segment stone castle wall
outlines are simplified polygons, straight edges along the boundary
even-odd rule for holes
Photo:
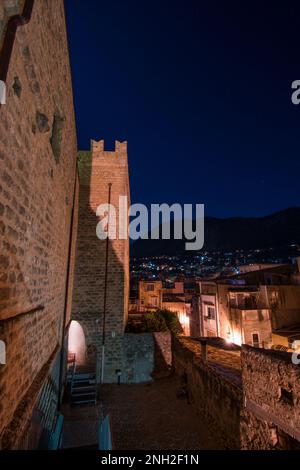
[[[128,313],[129,279],[129,240],[119,239],[118,233],[119,223],[119,196],[129,196],[129,187],[127,153],[127,143],[116,142],[115,152],[104,151],[104,141],[97,142],[92,141],[91,152],[79,152],[79,177],[80,181],[77,250],[75,280],[73,303],[72,318],[80,323],[84,331],[86,339],[88,361],[96,361],[98,379],[100,378],[104,303],[105,270],[106,258],[106,240],[100,240],[96,235],[96,228],[100,219],[96,214],[97,208],[101,203],[108,203],[109,182],[111,186],[111,204],[116,208],[117,222],[117,239],[109,240],[108,249],[107,294],[105,332],[105,355],[104,380],[108,382],[116,382],[116,370],[122,370],[123,364],[123,335]]]
[[[152,375],[154,368],[154,363],[155,359],[154,352],[154,338],[152,333],[136,334],[132,334],[126,333],[124,336],[124,358],[123,373],[121,377],[121,382],[126,383],[140,383],[152,381]]]
[[[29,401],[36,399],[36,394],[26,395],[31,389],[36,391],[35,380],[41,385],[45,377],[37,376],[42,372],[47,375],[49,371],[48,362],[58,348],[61,340],[65,302],[70,228],[76,166],[76,136],[69,59],[65,24],[64,5],[62,0],[35,1],[30,22],[18,28],[8,71],[6,104],[1,106],[0,129],[0,339],[5,341],[7,350],[7,364],[0,366],[0,435],[8,437],[11,446],[21,430],[17,427],[12,428],[16,412],[19,420],[23,407],[19,406],[26,397],[27,411],[31,408]]]
[[[203,418],[208,424],[215,437],[216,444],[218,448],[231,449],[240,449],[240,412],[242,400],[242,394],[241,389],[237,387],[214,370],[205,362],[197,356],[191,350],[184,346],[180,340],[173,336],[172,339],[172,351],[173,367],[176,374],[181,377],[188,392],[189,400],[194,403],[199,413],[199,419]]]
[[[292,355],[288,353],[242,345],[241,356],[240,387],[236,386],[223,375],[221,363],[215,363],[215,367],[211,367],[210,360],[205,361],[184,344],[180,339],[172,337],[172,350],[173,366],[175,373],[184,379],[184,385],[188,391],[189,399],[197,406],[199,413],[199,419],[203,418],[215,435],[216,447],[227,449],[264,450],[300,450],[300,367],[292,363]]]
[[[248,346],[243,346],[242,353],[243,401],[244,405],[241,416],[241,446],[245,449],[262,449],[266,450],[277,449],[300,449],[300,372],[299,365],[292,364],[291,354],[277,351],[252,348]]]

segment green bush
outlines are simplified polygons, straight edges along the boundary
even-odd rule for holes
[[[168,329],[165,321],[163,317],[157,312],[150,312],[152,313],[147,313],[143,316],[142,320],[142,324],[141,328],[143,332],[152,332],[167,331]]]
[[[179,334],[183,332],[183,330],[177,315],[177,313],[171,311],[166,309],[162,309],[157,312],[158,313],[163,317],[167,326],[168,330],[169,330],[175,334]]]
[[[141,328],[142,332],[151,332],[170,331],[174,333],[174,334],[178,334],[183,332],[182,328],[176,313],[170,311],[166,309],[162,309],[164,310],[159,310],[155,312],[150,312],[145,314],[142,319],[142,323]]]

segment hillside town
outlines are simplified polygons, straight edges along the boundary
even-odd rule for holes
[[[134,282],[139,288],[131,288],[131,292],[129,308],[129,318],[132,322],[145,312],[166,309],[176,313],[182,326],[185,335],[195,337],[220,337],[229,343],[233,343],[238,345],[245,344],[256,347],[286,351],[297,351],[300,344],[300,282],[299,267],[300,257],[297,264],[259,264],[243,265],[238,267],[235,274],[219,275],[200,279],[176,280],[167,282],[151,279]]]

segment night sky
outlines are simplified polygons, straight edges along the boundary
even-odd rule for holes
[[[287,207],[300,205],[300,107],[291,103],[291,82],[300,78],[300,6],[293,2],[280,2],[281,8],[273,2],[259,2],[258,6],[245,2],[186,0],[138,0],[67,0],[66,5],[79,149],[88,149],[90,138],[105,139],[107,150],[113,150],[115,140],[128,140],[128,146],[132,201],[144,203],[205,203],[205,214],[219,217],[240,216],[262,216]]]

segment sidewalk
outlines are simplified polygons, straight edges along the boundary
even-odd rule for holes
[[[192,404],[188,405],[186,400],[177,398],[180,387],[180,382],[177,377],[172,376],[160,379],[148,384],[126,385],[106,385],[102,387],[101,399],[105,411],[111,413],[113,432],[113,441],[115,449],[124,450],[190,450],[213,449],[217,448],[213,437],[210,433],[207,425],[200,418]]]
[[[68,404],[64,404],[62,408],[62,412],[64,416],[63,437],[63,441],[62,448],[65,449],[76,448],[88,446],[98,446],[98,430],[100,415],[100,405],[92,406],[74,406],[72,407]]]

